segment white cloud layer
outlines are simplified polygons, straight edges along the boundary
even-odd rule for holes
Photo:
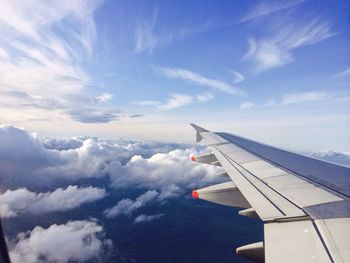
[[[65,189],[59,188],[52,192],[40,193],[31,192],[25,188],[21,188],[14,190],[8,190],[4,193],[0,195],[0,210],[1,216],[6,218],[16,216],[22,213],[28,212],[38,214],[42,214],[46,213],[71,210],[71,209],[76,208],[83,204],[96,201],[106,196],[105,190],[103,189],[92,187],[83,187],[79,188],[76,186],[69,186]]]
[[[94,138],[74,137],[70,139],[58,139],[40,138],[21,129],[8,125],[0,125],[0,132],[0,184],[3,192],[9,186],[13,189],[26,187],[31,190],[37,186],[46,186],[51,183],[52,185],[63,180],[70,184],[80,178],[97,177],[108,177],[111,187],[118,189],[129,189],[130,187],[142,190],[159,192],[156,201],[176,197],[193,189],[223,180],[214,176],[220,168],[214,166],[198,164],[190,161],[189,156],[202,153],[204,148],[180,144],[148,142],[137,142],[122,140],[106,140]],[[55,192],[43,195],[23,190],[19,192],[8,192],[14,194],[25,193],[37,201],[40,195],[42,202],[49,203],[49,196]],[[56,193],[75,200],[74,196],[80,196],[82,189],[70,187],[70,191],[62,189]],[[95,193],[94,197],[104,195],[101,191],[93,188],[83,188],[86,192]],[[65,207],[63,200],[59,206]],[[13,208],[15,212],[21,210]]]
[[[20,233],[18,236],[18,242],[10,251],[10,257],[12,262],[17,263],[25,262],[29,263],[46,262],[84,262],[93,259],[101,259],[102,255],[111,245],[111,241],[103,238],[103,228],[94,221],[70,221],[65,224],[59,225],[55,224],[46,229],[39,226],[35,227],[33,230],[26,233]]]
[[[201,165],[190,161],[189,155],[201,153],[201,149],[186,145],[149,142],[133,142],[122,140],[106,140],[94,138],[83,138],[75,137],[71,139],[42,139],[22,129],[9,125],[0,125],[0,171],[1,169],[0,180],[2,188],[11,186],[11,188],[45,186],[63,181],[70,183],[82,178],[95,177],[108,177],[113,188],[127,188],[132,187],[140,189],[154,190],[159,193],[159,200],[177,196],[185,190],[218,180],[214,175],[218,168],[208,165]]]

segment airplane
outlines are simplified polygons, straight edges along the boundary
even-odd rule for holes
[[[249,260],[268,263],[295,262],[350,262],[350,168],[283,150],[232,134],[220,132],[211,132],[195,124],[190,124],[196,130],[196,141],[207,145],[209,152],[198,156],[191,156],[192,161],[200,163],[221,166],[225,171],[217,174],[231,179],[225,182],[192,191],[193,198],[205,200],[223,205],[242,208],[239,214],[247,217],[261,219],[264,224],[264,241],[246,245],[236,249],[237,254]]]

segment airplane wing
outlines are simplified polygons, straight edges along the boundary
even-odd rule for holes
[[[227,133],[217,133],[211,132],[194,124],[190,124],[196,131],[197,142],[204,141],[210,152],[199,156],[193,156],[191,160],[203,163],[221,166],[226,170],[218,175],[232,179],[227,182],[192,191],[193,197],[225,205],[244,208],[238,213],[243,216],[259,218],[264,222],[264,241],[237,248],[236,253],[248,259],[260,262],[350,262],[350,168],[293,153]]]

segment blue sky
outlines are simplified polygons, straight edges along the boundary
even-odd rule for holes
[[[193,132],[187,123],[194,122],[213,130],[233,132],[248,137],[295,150],[310,150],[329,149],[349,151],[350,145],[349,87],[350,71],[350,33],[347,29],[349,24],[350,2],[340,1],[110,1],[76,1],[72,3],[59,1],[48,4],[34,1],[1,3],[0,30],[3,36],[0,42],[0,93],[0,122],[20,126],[47,136],[95,135],[105,137],[119,137],[154,140],[193,141]]]

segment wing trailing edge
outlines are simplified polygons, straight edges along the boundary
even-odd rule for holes
[[[196,131],[196,139],[208,146],[209,153],[199,162],[214,165],[220,165],[225,171],[218,174],[226,176],[232,181],[203,188],[193,191],[193,197],[220,204],[239,207],[244,207],[241,202],[237,204],[238,199],[246,200],[245,210],[238,211],[240,215],[248,217],[261,219],[264,223],[264,241],[237,248],[236,253],[248,259],[260,262],[274,263],[285,262],[350,262],[350,169],[300,155],[227,133],[211,132],[195,124],[190,124]]]

